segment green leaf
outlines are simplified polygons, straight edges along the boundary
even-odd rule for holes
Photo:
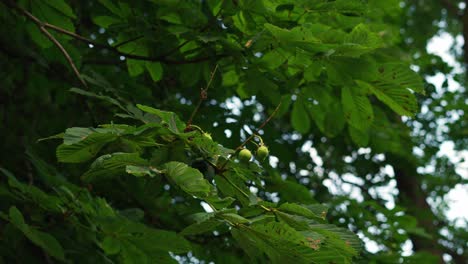
[[[97,17],[92,17],[93,22],[97,25],[103,28],[108,28],[110,25],[122,23],[123,22],[119,19],[114,17],[108,16],[95,16]]]
[[[63,0],[49,0],[44,2],[48,4],[48,5],[52,7],[59,12],[71,18],[75,18],[76,20],[76,16],[73,12],[72,8]]]
[[[312,64],[308,65],[308,66],[304,71],[304,78],[305,80],[310,82],[315,81],[317,80],[323,69],[323,65],[319,62],[318,61],[314,61]]]
[[[278,192],[280,195],[282,201],[301,203],[311,203],[316,202],[312,197],[310,190],[303,185],[291,180],[285,180],[285,181],[280,178],[273,178],[267,180],[267,186],[269,191]]]
[[[303,205],[306,207],[316,215],[320,217],[321,219],[325,220],[328,211],[328,207],[322,204],[310,204],[306,205]]]
[[[106,233],[110,233],[121,242],[120,250],[123,252],[126,245],[125,241],[130,242],[140,250],[143,252],[147,253],[155,251],[159,251],[172,252],[177,254],[187,252],[191,249],[190,243],[181,236],[176,234],[175,232],[159,229],[152,228],[141,223],[134,222],[123,216],[107,216],[107,217],[94,218],[95,223]]]
[[[80,142],[86,139],[92,134],[96,133],[107,134],[105,133],[111,134],[120,135],[124,134],[126,130],[120,127],[112,125],[108,128],[92,128],[74,127],[66,129],[65,133],[63,137],[64,143],[66,145],[72,145]]]
[[[121,244],[121,249],[122,263],[127,264],[143,264],[150,263],[146,254],[136,246],[132,243],[125,241],[124,240]]]
[[[237,173],[228,171],[222,174],[224,175],[215,175],[214,179],[217,187],[221,194],[225,196],[231,197],[235,197],[239,201],[245,206],[248,206],[251,202],[249,198],[250,191],[248,189],[245,185],[244,181]]]
[[[303,100],[303,99],[298,98],[294,103],[291,115],[291,123],[294,129],[301,133],[301,134],[305,134],[310,130],[311,124],[307,109]]]
[[[89,97],[96,98],[110,103],[118,107],[122,110],[126,111],[128,110],[124,107],[122,105],[119,101],[115,99],[108,96],[103,95],[99,95],[95,93],[86,91],[78,88],[71,88],[70,91],[75,93]],[[87,80],[86,81],[90,82],[92,79],[85,76],[83,77]]]
[[[412,228],[407,228],[406,231],[410,234],[416,235],[427,239],[433,239],[433,236],[424,230],[424,228],[418,227],[414,227]]]
[[[255,224],[250,227],[243,230],[248,239],[254,242],[250,246],[261,250],[270,258],[272,263],[310,263],[315,250],[309,247],[306,239],[303,235],[284,223],[274,222],[270,222],[266,224]]]
[[[30,241],[44,250],[48,254],[53,257],[59,259],[57,260],[65,261],[64,251],[60,243],[53,236],[49,234],[29,227],[24,221],[23,215],[21,213],[16,207],[10,207],[9,212],[9,216],[10,222],[24,234]]]
[[[278,208],[278,210],[292,214],[304,216],[308,218],[314,219],[321,218],[319,217],[321,216],[317,215],[306,207],[302,206],[298,204],[290,203],[282,203]]]
[[[310,226],[312,230],[325,235],[329,235],[332,233],[338,237],[344,244],[345,250],[351,254],[355,255],[362,250],[363,245],[362,242],[357,235],[347,229],[339,227],[329,224],[315,224]],[[351,248],[352,250],[347,249]]]
[[[360,49],[356,49],[353,53],[354,56],[359,56],[365,53],[373,50],[382,46],[383,42],[381,38],[375,33],[370,31],[367,26],[363,24],[360,24],[353,28],[352,32],[345,38],[345,42],[349,44],[355,45],[359,45]]]
[[[38,154],[33,152],[30,148],[26,152],[29,159],[33,165],[37,172],[37,176],[46,186],[51,187],[55,187],[64,185],[68,185],[67,179],[53,166],[44,160],[40,158]]]
[[[203,198],[208,196],[210,191],[212,187],[199,171],[196,169],[192,168],[185,164],[180,162],[170,162],[163,165],[163,167],[166,171],[165,176],[171,181],[178,186],[184,191],[191,195]]]
[[[288,58],[285,54],[284,52],[279,49],[275,49],[269,52],[268,52],[260,59],[259,63],[265,67],[265,68],[272,69],[276,69],[282,65]]]
[[[304,219],[306,218],[295,215],[292,215],[279,211],[275,211],[275,216],[279,221],[284,223],[288,225],[298,231],[308,230],[308,227],[309,223]]]
[[[74,144],[68,145],[64,143],[59,146],[56,151],[56,155],[59,161],[59,162],[74,163],[78,163],[87,161],[92,158],[107,144],[117,139],[117,135],[109,134],[94,133],[89,135],[84,139]]]
[[[220,209],[226,208],[230,206],[235,200],[235,199],[231,197],[227,197],[221,198],[220,197],[216,195],[213,195],[211,196],[203,198],[208,202],[214,207],[219,210]]]
[[[359,94],[355,88],[351,88],[345,85],[342,89],[341,97],[345,118],[349,125],[361,131],[365,131],[369,128],[373,121],[374,117],[372,106],[369,101],[368,97],[363,93]]]
[[[377,98],[388,106],[394,111],[400,115],[413,116],[417,111],[417,104],[415,96],[406,88],[401,87],[396,85],[395,86],[389,85],[382,85],[375,87],[365,82],[357,80],[356,83],[361,87],[367,89],[373,93]]]
[[[138,109],[139,109],[145,112],[152,114],[161,119],[163,125],[168,125],[168,128],[175,133],[179,133],[185,129],[185,123],[180,120],[180,119],[175,113],[167,111],[164,111],[147,106],[143,105],[137,104]]]
[[[26,25],[27,30],[31,38],[40,48],[45,49],[46,49],[53,46],[54,44],[40,31],[36,25],[36,24],[31,23]]]
[[[125,18],[124,12],[111,1],[113,0],[97,0],[110,11],[115,14],[123,18],[124,16]]]
[[[334,12],[349,15],[359,16],[363,15],[364,11],[366,11],[366,3],[359,0],[337,0],[335,1],[318,1],[318,5],[313,8],[317,11],[323,11]]]
[[[231,70],[222,74],[222,85],[225,86],[231,86],[238,85],[239,81],[239,76],[238,76],[236,71],[235,70]]]
[[[163,74],[163,68],[160,62],[146,62],[145,65],[147,70],[150,74],[151,77],[154,82],[158,82],[162,78]]]
[[[124,174],[128,165],[139,166],[143,166],[149,164],[146,160],[141,158],[138,153],[114,153],[112,154],[108,154],[101,156],[92,163],[89,170],[82,175],[82,180],[86,182],[91,182],[111,178],[117,177]]]
[[[122,230],[135,235],[129,239],[137,246],[146,252],[159,251],[172,252],[176,254],[185,253],[191,250],[191,246],[189,242],[179,235],[174,232],[160,229],[150,228],[142,224],[138,223],[133,223],[126,227]]]
[[[63,202],[58,197],[47,194],[36,186],[23,183],[19,181],[8,171],[0,167],[0,171],[5,174],[8,178],[8,185],[20,193],[18,195],[15,191],[15,195],[22,200],[26,201],[31,202],[38,205],[38,207],[42,208],[50,212],[58,213],[62,213]]]
[[[50,6],[54,8],[59,12],[60,12],[65,15],[72,18],[76,18],[76,16],[70,6],[62,0],[51,0],[44,2],[46,3]]]
[[[249,235],[241,230],[234,228],[231,229],[231,234],[235,241],[237,241],[237,245],[243,249],[252,260],[256,260],[262,253],[262,251],[258,250],[258,245],[260,244],[256,241],[259,240],[254,236]]]
[[[296,27],[290,30],[278,27],[274,25],[266,23],[264,26],[279,42],[288,43],[293,43],[298,44],[310,42],[319,43],[319,40],[312,35],[307,33],[311,32],[307,30],[302,27]]]
[[[251,221],[237,214],[233,213],[221,213],[223,214],[219,214],[219,218],[220,217],[230,222],[230,223],[237,224],[241,224],[248,223]]]
[[[146,63],[143,61],[131,59],[127,59],[126,61],[129,74],[131,77],[135,77],[142,74],[144,71]]]
[[[53,25],[58,25],[62,28],[72,32],[75,32],[74,24],[70,18],[70,17],[74,17],[70,7],[61,0],[53,0],[51,1],[37,1],[31,2],[31,10],[32,14],[36,16],[41,21],[49,23]],[[67,16],[67,14],[71,14],[73,16]],[[70,37],[65,37],[68,39]]]
[[[135,175],[133,176],[140,177],[147,176],[154,177],[159,174],[162,174],[163,172],[153,167],[149,166],[140,166],[128,165],[125,167],[125,171],[130,174]]]
[[[412,91],[424,94],[424,84],[421,76],[417,73],[410,69],[409,65],[407,65],[400,63],[386,63],[379,66],[378,71],[379,73],[378,80],[372,83],[381,89],[385,90],[390,88],[393,86],[397,86],[401,88],[411,89]]]
[[[17,228],[21,230],[26,229],[29,227],[25,224],[23,216],[19,210],[15,207],[14,206],[9,208],[9,216],[10,220]]]
[[[121,243],[115,238],[111,236],[106,236],[102,242],[100,244],[101,247],[107,255],[113,255],[119,253],[121,249]]]
[[[366,147],[369,143],[369,132],[367,131],[362,131],[355,128],[351,126],[348,126],[348,128],[349,134],[353,142],[357,144],[358,146],[362,147]]]
[[[202,219],[200,219],[195,223],[183,229],[180,233],[182,235],[196,235],[214,231],[219,226],[224,223],[214,217],[214,214],[202,213],[203,214],[207,216]]]

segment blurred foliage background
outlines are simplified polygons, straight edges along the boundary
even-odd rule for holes
[[[273,0],[269,1],[215,0],[185,1],[168,0],[154,1],[42,1],[3,1],[0,5],[0,127],[1,140],[0,166],[9,170],[23,181],[46,188],[36,176],[39,159],[62,173],[72,182],[79,182],[80,166],[57,163],[54,150],[57,141],[36,141],[75,126],[91,127],[120,118],[113,115],[118,111],[112,104],[71,92],[72,87],[136,104],[140,103],[175,112],[187,121],[215,66],[220,65],[207,96],[193,122],[211,133],[214,140],[226,146],[235,147],[266,119],[277,105],[282,102],[278,115],[260,132],[271,152],[269,173],[289,182],[300,183],[309,189],[315,200],[330,206],[329,220],[358,234],[367,245],[361,263],[467,263],[467,219],[456,222],[446,217],[448,207],[446,195],[457,186],[467,187],[467,168],[462,166],[463,159],[452,159],[439,153],[441,144],[453,141],[454,151],[466,151],[468,130],[466,124],[467,98],[465,88],[468,57],[468,14],[465,1],[436,0],[300,1]],[[294,185],[272,182],[261,195],[271,200],[294,200]],[[449,53],[452,62],[428,51],[428,45],[438,34],[454,41]],[[41,26],[62,44],[81,75],[80,80],[59,48],[40,30]],[[413,91],[391,90],[392,78],[408,82]],[[386,95],[373,92],[369,84],[390,89]],[[418,75],[424,80],[424,85],[419,84]]]

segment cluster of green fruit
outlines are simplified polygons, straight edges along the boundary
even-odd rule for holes
[[[256,155],[256,159],[259,161],[264,161],[269,154],[269,150],[268,148],[263,142],[262,138],[259,136],[255,136],[256,138],[260,140],[260,144],[255,144],[257,143],[251,142],[257,146]],[[252,159],[252,155],[253,156],[251,151],[245,147],[243,147],[238,153],[238,157],[239,161],[244,162],[248,162]],[[200,131],[205,139],[212,140],[211,134],[205,132],[200,128],[198,126],[192,125],[190,125],[194,128]]]
[[[256,159],[260,161],[263,161],[268,156],[269,152],[268,148],[264,145],[262,144],[257,148],[256,155]],[[242,162],[248,162],[251,160],[252,156],[252,154],[250,150],[246,148],[241,149],[238,154],[238,159]]]

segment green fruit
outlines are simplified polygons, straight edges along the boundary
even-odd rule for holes
[[[245,162],[249,162],[252,157],[252,153],[247,149],[243,149],[239,152],[238,156],[239,160]]]
[[[203,133],[202,135],[204,138],[209,140],[212,141],[212,138],[210,134],[208,133]]]
[[[269,152],[268,148],[265,146],[264,145],[260,146],[257,150],[257,156],[256,154],[257,160],[263,161],[268,156]]]

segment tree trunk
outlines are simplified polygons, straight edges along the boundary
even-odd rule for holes
[[[426,200],[427,196],[421,188],[421,183],[420,176],[417,172],[416,167],[411,161],[407,161],[400,157],[390,156],[389,158],[394,169],[396,182],[399,193],[399,198],[402,205],[407,208],[409,214],[417,218],[419,226],[423,228],[429,234],[434,237],[430,239],[415,235],[410,235],[413,245],[413,249],[415,252],[420,251],[425,251],[435,256],[439,259],[439,263],[444,263],[442,257],[444,253],[437,242],[437,226],[436,219],[429,205]]]

